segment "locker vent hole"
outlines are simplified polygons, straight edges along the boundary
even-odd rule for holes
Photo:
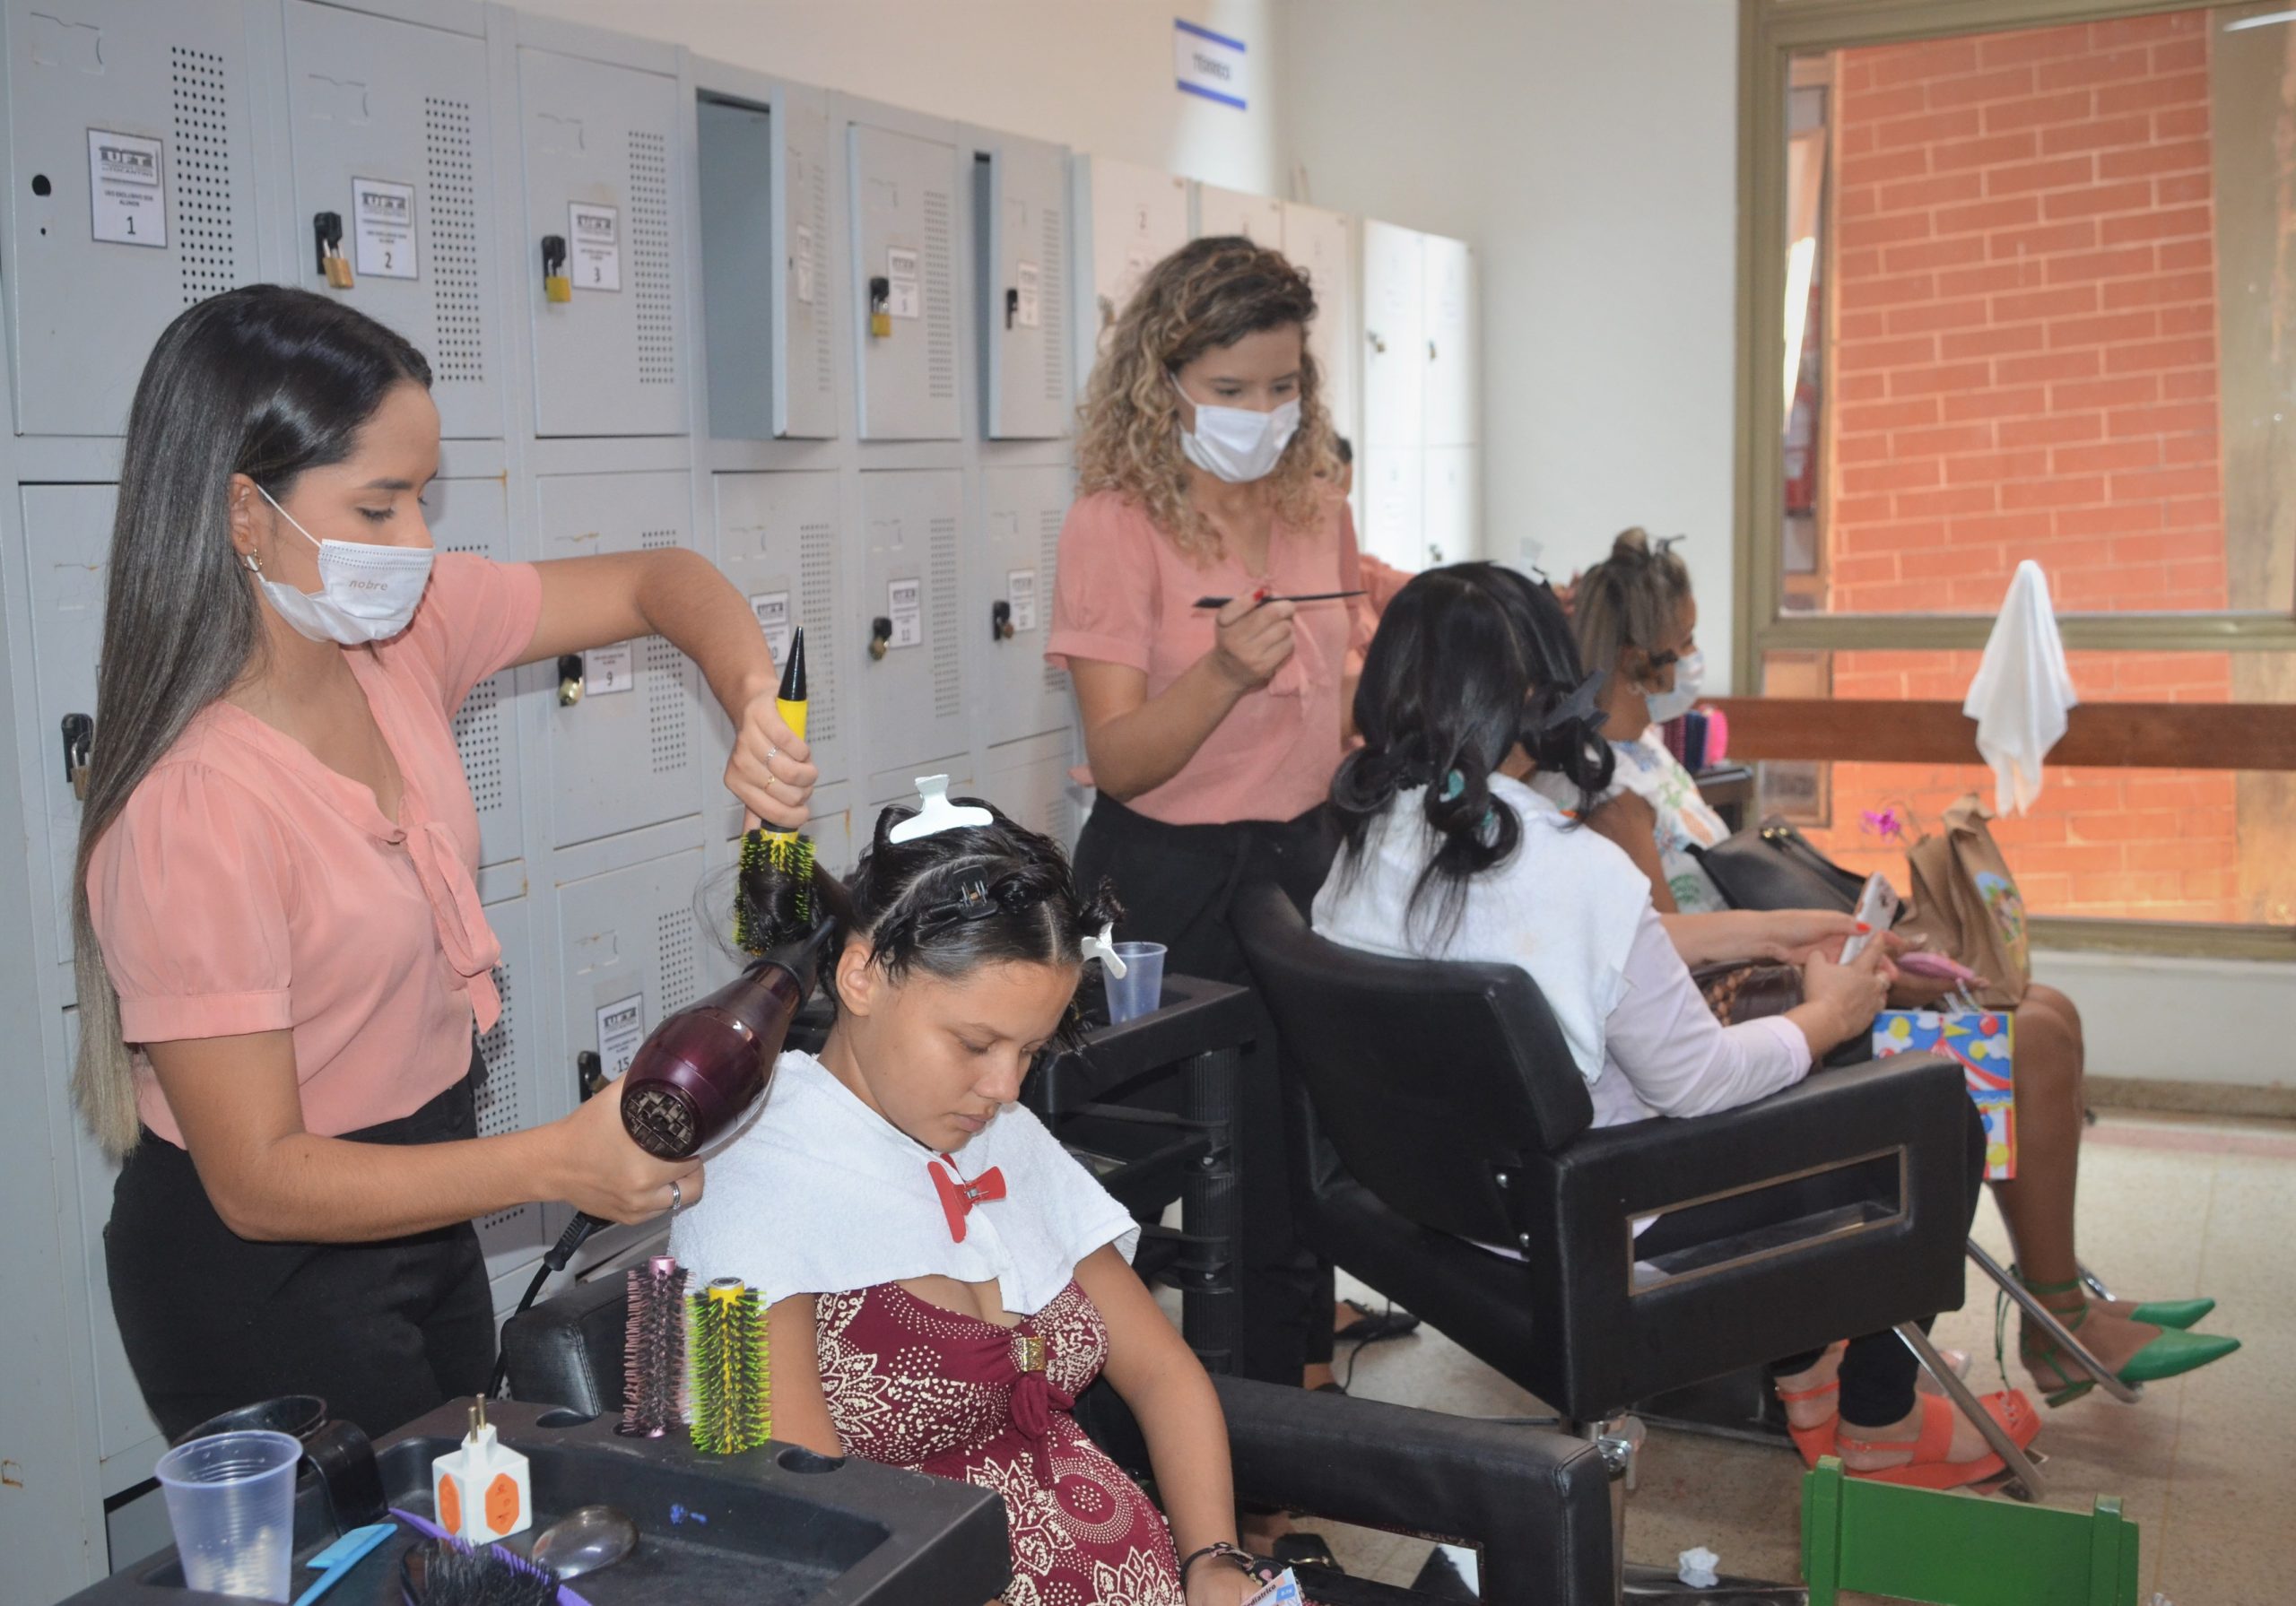
[[[1049,637],[1059,536],[1065,515],[1063,509],[1048,507],[1040,510],[1040,559],[1037,589],[1039,626]],[[1043,670],[1045,690],[1057,697],[1065,695],[1068,682],[1065,672],[1046,665]]]
[[[485,378],[481,317],[481,273],[472,108],[467,102],[428,96],[424,103],[428,218],[435,334],[430,355],[438,381],[479,383]]]
[[[657,946],[664,1016],[675,1011],[692,1001],[696,989],[695,919],[691,908],[657,915]]]
[[[829,282],[827,247],[830,229],[828,178],[825,164],[815,161],[810,163],[811,252],[813,259],[813,282],[816,287],[826,287]],[[816,308],[813,319],[817,394],[827,395],[832,389],[832,351],[831,321],[822,309]],[[816,289],[817,298],[824,293],[823,289]]]
[[[677,379],[672,297],[668,162],[665,137],[654,132],[633,130],[629,134],[631,256],[634,288],[639,379],[644,385],[674,385]]]
[[[826,523],[810,523],[800,525],[800,594],[797,609],[808,634],[808,737],[815,744],[834,739],[837,732],[835,621],[837,616],[834,600],[835,531]]]
[[[479,1038],[479,1048],[487,1073],[474,1103],[480,1136],[501,1135],[518,1130],[524,1125],[514,1020],[514,991],[511,968],[505,962],[495,968],[494,980],[500,997],[501,1013],[495,1025]],[[482,1231],[490,1231],[524,1218],[533,1206],[520,1205],[483,1219],[478,1224]]]
[[[481,817],[500,807],[504,800],[500,675],[476,684],[453,719],[453,730],[465,777]]]
[[[949,399],[956,395],[956,367],[952,276],[952,196],[944,190],[926,189],[922,197],[926,323],[928,393],[933,399]]]
[[[1045,364],[1045,398],[1058,405],[1067,395],[1065,298],[1066,252],[1063,211],[1057,207],[1045,207],[1042,213],[1044,221],[1039,278],[1040,322]],[[1049,564],[1040,586],[1040,598],[1048,593]],[[1067,433],[1065,419],[1061,433]]]
[[[952,517],[934,517],[929,525],[931,635],[935,683],[935,710],[937,717],[948,720],[962,714],[962,690],[960,679],[959,594],[957,522]]]
[[[170,222],[176,232],[182,301],[187,307],[233,287],[239,281],[232,204],[228,82],[222,55],[175,46],[171,49],[175,206]]]

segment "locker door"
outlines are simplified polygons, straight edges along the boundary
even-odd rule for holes
[[[1091,209],[1091,291],[1097,334],[1083,359],[1079,378],[1087,374],[1109,328],[1116,322],[1150,268],[1188,239],[1187,181],[1177,176],[1097,156],[1085,158]]]
[[[482,864],[501,864],[522,858],[520,766],[512,715],[516,673],[506,670],[474,687],[452,722],[465,774],[478,809]],[[500,478],[438,479],[429,490],[429,524],[439,551],[476,553],[502,562],[515,560],[509,527],[507,488]]]
[[[487,1074],[477,1093],[476,1112],[479,1136],[504,1134],[529,1128],[544,1119],[540,1078],[543,1067],[534,1044],[540,1022],[535,1016],[534,938],[530,904],[521,896],[487,906],[484,913],[502,948],[502,958],[493,975],[502,1002],[499,1021],[478,1041]],[[544,1207],[531,1202],[478,1220],[476,1225],[491,1279],[531,1263],[548,1246]]]
[[[81,814],[65,763],[63,725],[67,716],[94,716],[106,577],[117,488],[110,485],[26,485],[20,490],[30,605],[36,731],[41,762],[39,787],[47,817],[49,912],[62,963],[70,964],[73,874]]]
[[[964,432],[959,386],[955,295],[955,151],[952,145],[856,123],[848,126],[854,314],[859,379],[859,435],[864,440],[955,439]]]
[[[989,645],[984,697],[987,744],[996,745],[1065,727],[1069,723],[1070,705],[1066,674],[1047,666],[1042,656],[1049,632],[1055,563],[1060,530],[1073,493],[1072,475],[1065,466],[988,467],[981,474],[987,542],[982,557],[974,566],[979,606],[966,615],[982,629]]]
[[[689,428],[678,357],[677,213],[683,184],[677,170],[677,91],[674,79],[524,48],[519,61],[526,200],[523,269],[534,327],[536,433],[547,437],[678,435]],[[549,301],[543,275],[545,240],[558,240],[571,286],[567,301]]]
[[[1283,248],[1283,204],[1276,199],[1224,188],[1208,184],[1197,184],[1195,238],[1237,235],[1246,237],[1257,244],[1280,249]]]
[[[1430,447],[1458,447],[1478,443],[1474,320],[1474,265],[1472,248],[1465,242],[1430,235],[1423,237],[1424,316],[1427,360],[1424,402],[1424,444]]]
[[[1425,566],[1423,453],[1416,447],[1372,447],[1358,455],[1365,512],[1362,550],[1396,567],[1415,572]]]
[[[964,505],[961,476],[957,471],[871,471],[861,474],[862,517],[868,551],[859,595],[850,603],[867,647],[860,671],[868,748],[855,768],[870,776],[871,800],[907,795],[912,780],[968,751],[960,621],[959,528]]]
[[[320,293],[336,295],[406,335],[430,360],[444,437],[499,438],[504,433],[502,372],[484,40],[301,0],[291,0],[285,15],[295,204],[288,232],[296,244],[300,283]],[[314,221],[320,213],[335,215],[355,280],[351,289],[332,291],[319,266]]]
[[[563,1037],[569,1063],[544,1069],[544,1078],[563,1077],[566,1088],[577,1087],[575,1058],[585,1051],[596,1052],[610,1077],[626,1071],[631,1052],[664,1018],[700,996],[704,950],[714,939],[700,931],[693,905],[709,871],[702,850],[695,848],[561,885],[560,889],[557,955],[564,1004]]]
[[[116,1490],[146,1477],[166,1443],[148,1411],[125,1353],[109,1297],[103,1230],[109,1219],[119,1165],[104,1155],[79,1120],[71,1122],[74,1181],[77,1190],[83,1234],[79,1250],[92,1355],[98,1457],[104,1464],[104,1489]],[[75,1007],[64,1011],[65,1063],[53,1073],[65,1080],[78,1050],[78,1015]]]
[[[1345,215],[1286,201],[1283,206],[1284,255],[1308,273],[1319,307],[1308,342],[1320,371],[1326,404],[1335,429],[1351,438],[1358,435],[1356,360],[1361,342],[1352,223]]]
[[[539,664],[526,670],[521,689],[548,699],[553,840],[561,847],[691,814],[696,807],[706,759],[707,702],[691,661],[658,636],[595,650],[584,656],[585,693],[571,708],[561,704],[557,666]],[[551,559],[693,544],[689,528],[691,482],[681,473],[546,476],[536,482],[542,556]]]
[[[726,473],[715,475],[719,568],[755,610],[771,644],[777,664],[786,663],[790,630],[796,624],[805,629],[808,694],[807,738],[823,789],[850,776],[840,673],[841,625],[849,621],[840,569],[847,525],[840,516],[839,478],[835,471]],[[722,736],[709,761],[722,768],[729,734],[720,716],[712,725]]]
[[[1067,777],[1071,760],[1068,734],[1061,732],[1015,744],[994,755],[982,794],[1018,823],[1073,848],[1082,823],[1077,791]]]
[[[238,0],[187,0],[156,8],[136,0],[5,0],[9,218],[0,275],[10,322],[16,425],[24,435],[120,435],[138,376],[161,331],[185,307],[257,277],[253,152],[242,11]]]
[[[777,436],[834,439],[839,433],[834,381],[834,315],[830,277],[831,131],[826,91],[787,88],[776,97],[782,135],[773,143],[770,186],[782,233],[773,261],[772,311],[777,334],[774,350],[787,356],[774,369],[776,382],[774,426]]]
[[[1427,447],[1424,454],[1423,523],[1422,543],[1429,567],[1470,560],[1482,557],[1485,550],[1481,529],[1478,448],[1472,447]]]
[[[1363,447],[1414,447],[1423,443],[1423,402],[1426,369],[1422,237],[1414,231],[1367,219],[1362,225],[1364,330]]]
[[[976,232],[983,259],[974,287],[985,363],[987,405],[985,433],[990,439],[1057,438],[1071,433],[1066,291],[1068,256],[1065,153],[1060,147],[1012,138],[975,164]]]

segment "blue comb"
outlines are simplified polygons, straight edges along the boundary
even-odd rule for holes
[[[292,1606],[309,1606],[355,1567],[357,1563],[396,1532],[396,1524],[387,1522],[354,1528],[321,1550],[305,1565],[312,1568],[324,1569],[320,1576],[296,1598]]]

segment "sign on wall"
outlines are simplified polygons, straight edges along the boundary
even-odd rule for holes
[[[1246,44],[1240,39],[1218,33],[1185,20],[1174,19],[1175,67],[1178,89],[1241,110],[1248,109]]]

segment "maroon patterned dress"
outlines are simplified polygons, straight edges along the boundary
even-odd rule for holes
[[[1164,1519],[1139,1488],[1086,1436],[1069,1412],[1075,1396],[1097,1376],[1107,1357],[1107,1332],[1096,1307],[1073,1280],[1039,1311],[1011,1328],[932,1305],[892,1282],[817,1298],[816,1327],[821,1380],[831,1419],[847,1452],[877,1462],[968,1482],[998,1492],[1007,1508],[1013,1576],[1003,1599],[1012,1606],[1183,1606],[1173,1544]]]

